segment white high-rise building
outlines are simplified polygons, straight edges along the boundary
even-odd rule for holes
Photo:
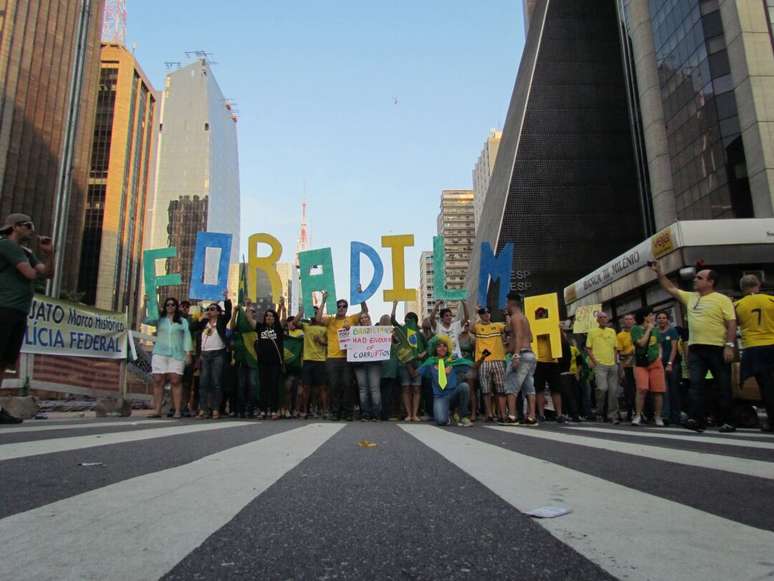
[[[421,319],[428,317],[431,313],[435,304],[434,295],[434,274],[433,253],[429,251],[423,251],[420,257],[420,296],[419,300],[420,312],[418,313]]]
[[[237,264],[240,245],[240,190],[236,115],[217,83],[206,58],[167,74],[161,98],[161,111],[158,126],[158,147],[153,189],[148,208],[148,227],[145,248],[156,248],[172,246],[177,248],[177,258],[169,260],[169,272],[181,273],[182,287],[169,287],[164,291],[184,299],[188,293],[196,235],[205,226],[207,231],[231,234],[233,238],[230,261]],[[156,266],[162,273],[163,263]]]
[[[497,154],[502,136],[502,132],[493,128],[489,134],[473,171],[473,189],[475,193],[474,206],[475,228],[478,228],[479,220],[483,209],[487,191],[495,163]]]

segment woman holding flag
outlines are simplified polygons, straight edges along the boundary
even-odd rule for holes
[[[405,422],[419,422],[418,413],[420,402],[420,391],[422,378],[418,370],[419,363],[426,355],[426,346],[418,325],[419,319],[415,313],[410,312],[405,315],[405,325],[400,325],[396,318],[397,302],[394,301],[391,316],[391,322],[395,329],[395,336],[397,340],[397,353],[400,364],[399,371],[402,390],[402,396],[406,413]]]

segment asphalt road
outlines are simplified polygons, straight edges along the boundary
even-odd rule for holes
[[[728,435],[593,424],[563,426],[439,428],[426,424],[144,420],[124,419],[24,423],[20,426],[0,426],[0,579],[494,579],[765,579],[774,577],[774,437],[748,430]],[[565,507],[572,512],[554,519],[537,519],[524,514],[543,506]]]

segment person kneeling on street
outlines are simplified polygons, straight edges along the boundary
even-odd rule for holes
[[[451,425],[450,411],[455,405],[461,420],[456,424],[460,427],[470,427],[469,390],[467,383],[460,381],[456,368],[469,368],[474,364],[466,359],[452,358],[451,353],[451,342],[446,336],[437,336],[429,342],[428,351],[429,357],[420,368],[420,373],[432,381],[433,399],[433,409],[435,421],[439,426]]]

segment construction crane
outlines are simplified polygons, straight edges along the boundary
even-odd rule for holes
[[[116,43],[125,46],[126,42],[127,24],[127,17],[126,0],[105,0],[104,15],[102,33],[102,41],[110,43]]]

